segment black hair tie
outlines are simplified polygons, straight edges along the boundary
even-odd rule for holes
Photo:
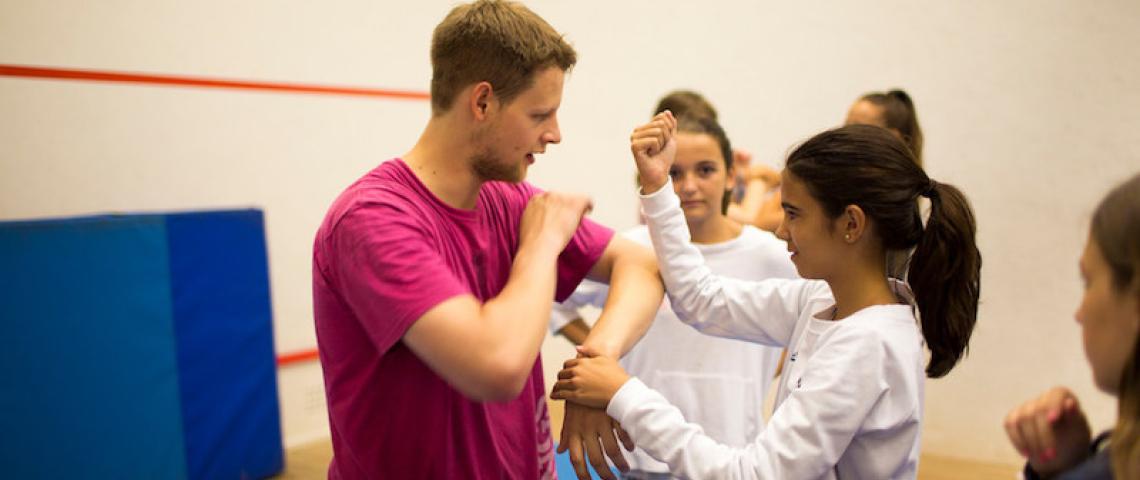
[[[921,194],[922,196],[933,199],[937,194],[937,189],[938,184],[934,179],[929,179],[928,183],[925,189]]]

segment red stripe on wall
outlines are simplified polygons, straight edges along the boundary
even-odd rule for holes
[[[317,349],[310,349],[301,351],[286,353],[277,356],[276,362],[279,367],[297,363],[316,360],[320,357]]]
[[[270,82],[261,82],[195,77],[103,71],[80,69],[71,69],[0,64],[0,76],[104,82],[133,83],[188,87],[254,90],[293,93],[319,94],[376,97],[411,100],[429,100],[431,96],[427,92],[349,87]]]
[[[70,69],[0,64],[0,76],[106,82],[133,83],[204,88],[219,88],[270,91],[292,93],[321,94],[378,97],[413,100],[430,100],[430,96],[427,92],[314,85],[288,83],[243,81],[194,77],[102,71],[79,69]],[[311,349],[281,354],[275,359],[278,367],[320,359],[318,349]]]

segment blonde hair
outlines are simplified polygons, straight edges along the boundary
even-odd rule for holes
[[[556,66],[566,72],[576,63],[576,51],[546,21],[524,6],[513,2],[493,0],[480,0],[455,7],[433,31],[431,54],[432,67],[431,96],[433,116],[449,111],[458,92],[467,86],[477,82],[488,81],[501,102],[508,103],[533,84],[535,73],[548,67]]]
[[[1114,288],[1123,295],[1140,295],[1140,175],[1136,175],[1114,189],[1105,197],[1097,208],[1091,223],[1091,237],[1101,251],[1111,270]],[[1113,430],[1110,448],[1111,462],[1115,478],[1140,478],[1140,335],[1136,335],[1130,360],[1124,367],[1119,386],[1118,407],[1118,420]]]

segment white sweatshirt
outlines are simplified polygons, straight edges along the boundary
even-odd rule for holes
[[[729,446],[742,447],[747,445],[763,430],[764,422],[762,411],[781,352],[780,348],[704,335],[681,322],[665,300],[649,330],[621,360],[622,366],[677,407],[688,421],[698,424],[709,437]],[[738,279],[797,278],[794,265],[790,262],[785,243],[766,232],[747,225],[736,238],[719,243],[696,245],[705,262],[715,274]],[[587,305],[602,307],[608,294],[607,285],[585,280],[568,300],[554,306],[551,323],[551,331],[558,331],[570,321],[580,316],[577,310]],[[668,473],[668,466],[654,459],[639,448],[626,456],[632,469],[647,472]],[[622,233],[623,237],[647,246],[652,246],[647,226],[639,226]]]
[[[704,333],[773,345],[789,345],[788,359],[777,395],[776,409],[765,430],[745,448],[732,448],[712,440],[695,424],[687,423],[679,411],[638,380],[632,378],[617,393],[606,408],[643,450],[669,465],[674,474],[685,478],[766,479],[911,479],[916,477],[923,395],[925,353],[908,291],[902,284],[894,284],[904,304],[869,307],[839,321],[830,320],[834,300],[824,282],[800,280],[741,281],[715,276],[703,263],[698,251],[688,243],[687,227],[677,198],[669,185],[641,200],[671,303],[679,318]]]

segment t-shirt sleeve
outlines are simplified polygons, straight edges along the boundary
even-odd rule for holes
[[[614,231],[584,217],[577,231],[559,257],[558,262],[558,281],[556,291],[556,301],[561,302],[570,296],[601,257],[613,236]]]
[[[432,307],[450,298],[470,292],[447,266],[446,262],[431,246],[430,236],[414,219],[414,215],[393,204],[373,204],[363,208],[356,208],[340,220],[330,235],[330,274],[342,299],[358,319],[380,351],[386,351],[401,338],[410,326]]]
[[[553,302],[550,324],[551,333],[556,334],[576,319],[583,318],[579,311],[586,306],[601,308],[608,297],[608,285],[586,279],[582,281],[572,294],[561,302]]]

